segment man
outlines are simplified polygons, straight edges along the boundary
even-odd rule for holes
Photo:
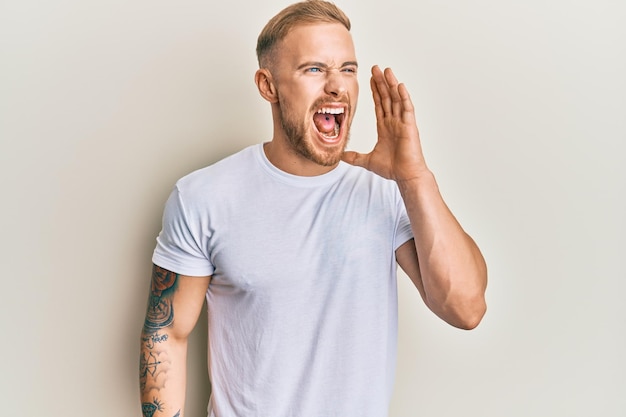
[[[253,146],[180,180],[167,203],[155,251],[151,293],[142,336],[141,361],[141,391],[144,416],[182,416],[185,394],[186,343],[206,296],[209,321],[209,364],[212,389],[208,415],[217,417],[286,416],[311,417],[379,417],[387,414],[395,371],[397,319],[396,264],[400,265],[414,283],[428,307],[449,324],[466,330],[477,326],[485,311],[486,266],[479,250],[449,211],[423,158],[412,102],[404,85],[398,83],[391,69],[372,68],[371,86],[376,112],[378,141],[370,155],[345,152],[358,94],[357,65],[348,18],[332,3],[314,0],[291,5],[269,21],[258,38],[257,51],[260,67],[254,76],[260,95],[271,104],[274,132],[270,142]]]

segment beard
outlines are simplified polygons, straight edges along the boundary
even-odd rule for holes
[[[333,166],[339,163],[348,143],[349,135],[349,122],[344,119],[345,126],[341,126],[345,138],[341,146],[320,149],[314,146],[310,131],[312,120],[299,121],[288,102],[281,100],[280,111],[280,120],[281,126],[294,152],[308,160],[322,166]],[[318,100],[311,107],[312,113],[322,106],[327,100]],[[349,113],[351,109],[349,105]]]

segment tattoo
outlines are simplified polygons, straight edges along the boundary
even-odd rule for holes
[[[151,291],[143,330],[147,333],[153,333],[170,325],[174,318],[172,295],[176,289],[177,279],[179,275],[155,265],[154,264],[151,285]]]
[[[168,369],[166,364],[165,369],[161,369],[164,360],[167,362],[167,355],[165,352],[165,358],[161,360],[163,351],[156,350],[154,345],[166,342],[168,339],[168,335],[159,333],[160,330],[170,325],[174,320],[174,316],[172,296],[176,289],[178,275],[155,265],[153,269],[150,294],[147,309],[143,332],[141,339],[143,345],[140,358],[139,375],[140,373],[140,388],[142,392],[147,388],[147,383],[150,378],[153,385],[157,383],[157,378],[158,374]],[[158,389],[156,386],[148,388]]]
[[[154,398],[152,403],[147,403],[149,402],[143,403],[142,404],[142,412],[144,417],[152,417],[156,411],[162,411],[162,404],[158,399]]]
[[[161,335],[157,332],[155,334],[146,335],[146,336],[141,338],[147,348],[150,349],[154,348],[155,343],[160,343],[168,340],[168,336],[167,334]]]
[[[140,359],[140,388],[142,391],[145,389],[148,376],[148,374],[154,379],[157,372],[157,368],[162,362],[158,360],[152,352],[148,352],[150,353],[146,356],[146,352],[142,352]]]
[[[142,412],[144,417],[153,417],[156,411],[163,412],[163,404],[156,398],[151,402],[142,403]],[[180,411],[179,409],[173,417],[180,417]]]
[[[179,275],[154,265],[152,275],[151,288],[143,330],[141,338],[142,345],[139,368],[141,392],[145,394],[153,390],[157,392],[162,389],[170,365],[167,349],[160,349],[156,346],[168,341],[168,334],[162,334],[158,332],[171,325],[174,319],[173,296],[176,290]],[[145,402],[141,404],[143,417],[163,417],[164,405],[158,398],[154,397],[152,402]],[[180,410],[173,416],[180,417]]]
[[[145,349],[142,349],[140,360],[140,387],[143,392],[145,388],[148,374],[154,378],[158,367],[162,362],[157,359],[153,351],[155,344],[165,342],[168,338],[168,334],[160,335],[158,332],[154,334],[142,336],[142,341],[149,352],[147,355]]]

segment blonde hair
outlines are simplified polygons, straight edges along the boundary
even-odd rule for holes
[[[258,62],[260,67],[265,67],[269,64],[268,60],[272,54],[277,44],[286,37],[290,30],[299,25],[305,24],[324,23],[340,23],[349,31],[352,27],[349,19],[344,12],[331,2],[323,0],[305,0],[288,6],[268,21],[258,37],[256,50]]]

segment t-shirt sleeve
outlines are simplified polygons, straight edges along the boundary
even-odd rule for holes
[[[398,192],[397,213],[397,222],[395,239],[394,244],[394,251],[396,250],[405,243],[414,237],[404,203],[401,197]]]
[[[197,216],[191,216],[187,213],[178,187],[176,187],[169,196],[165,206],[162,223],[162,229],[157,238],[157,242],[152,259],[153,263],[163,268],[182,275],[197,276],[208,276],[214,273],[214,268],[203,248],[204,239],[200,236],[201,226]]]

